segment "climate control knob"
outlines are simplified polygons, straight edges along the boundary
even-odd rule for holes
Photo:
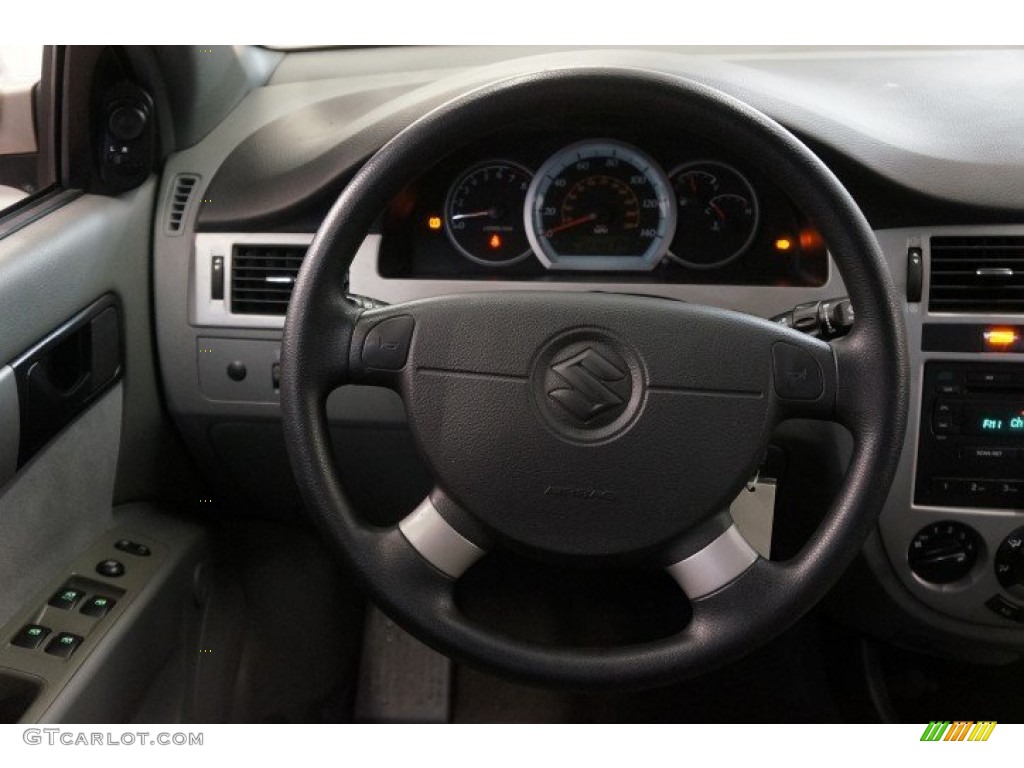
[[[996,552],[994,565],[996,575],[1001,585],[1009,592],[1024,596],[1024,528],[1019,528],[1006,537]]]
[[[950,521],[942,521],[928,526],[919,531],[912,540],[908,553],[908,562],[912,571],[924,581],[935,584],[947,584],[963,579],[968,575],[976,562],[979,546],[979,536],[973,529],[961,523]]]

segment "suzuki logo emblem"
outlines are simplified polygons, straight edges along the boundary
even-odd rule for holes
[[[565,360],[552,364],[549,368],[567,385],[549,390],[547,394],[580,421],[587,422],[601,414],[624,405],[631,389],[627,371],[622,370],[590,346]]]

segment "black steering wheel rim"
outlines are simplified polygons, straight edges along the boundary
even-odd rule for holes
[[[443,105],[402,131],[371,157],[343,191],[312,242],[293,292],[282,344],[281,403],[286,439],[297,483],[319,529],[361,579],[373,599],[400,624],[444,653],[529,681],[583,688],[634,687],[664,683],[719,666],[778,634],[812,607],[850,564],[875,523],[896,470],[906,428],[909,374],[902,311],[888,269],[869,225],[839,181],[803,144],[768,117],[714,89],[668,74],[638,70],[579,68],[547,71],[490,84]],[[361,312],[343,296],[346,271],[377,215],[402,186],[453,149],[536,114],[589,115],[620,109],[674,120],[693,132],[744,149],[817,225],[842,275],[858,315],[854,332],[830,348],[835,369],[826,416],[848,427],[856,443],[849,470],[821,526],[797,556],[786,562],[755,561],[727,584],[697,601],[692,621],[680,634],[654,642],[611,649],[550,648],[516,641],[469,622],[454,603],[452,579],[422,558],[399,527],[383,530],[362,523],[348,500],[334,463],[324,406],[328,392],[358,375]]]

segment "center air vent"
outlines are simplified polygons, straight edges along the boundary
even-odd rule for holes
[[[307,249],[306,245],[234,245],[231,272],[231,311],[236,314],[285,315],[293,286]]]
[[[952,236],[931,238],[931,284],[929,298],[929,310],[933,312],[957,312],[1002,314],[1007,313],[1024,313],[1024,236]]]

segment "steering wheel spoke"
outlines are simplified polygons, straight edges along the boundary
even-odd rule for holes
[[[457,518],[465,515],[440,489],[435,489],[408,515],[398,525],[398,529],[419,555],[436,569],[451,579],[458,579],[469,567],[486,554],[487,549],[479,534],[463,533],[458,529],[467,525],[459,525]],[[470,536],[481,542],[476,544]]]
[[[731,583],[759,559],[759,555],[747,541],[734,523],[730,519],[724,531],[713,530],[710,542],[704,543],[695,551],[666,566],[665,570],[676,582],[691,601],[699,600],[712,594]],[[707,535],[701,537],[706,540]]]

